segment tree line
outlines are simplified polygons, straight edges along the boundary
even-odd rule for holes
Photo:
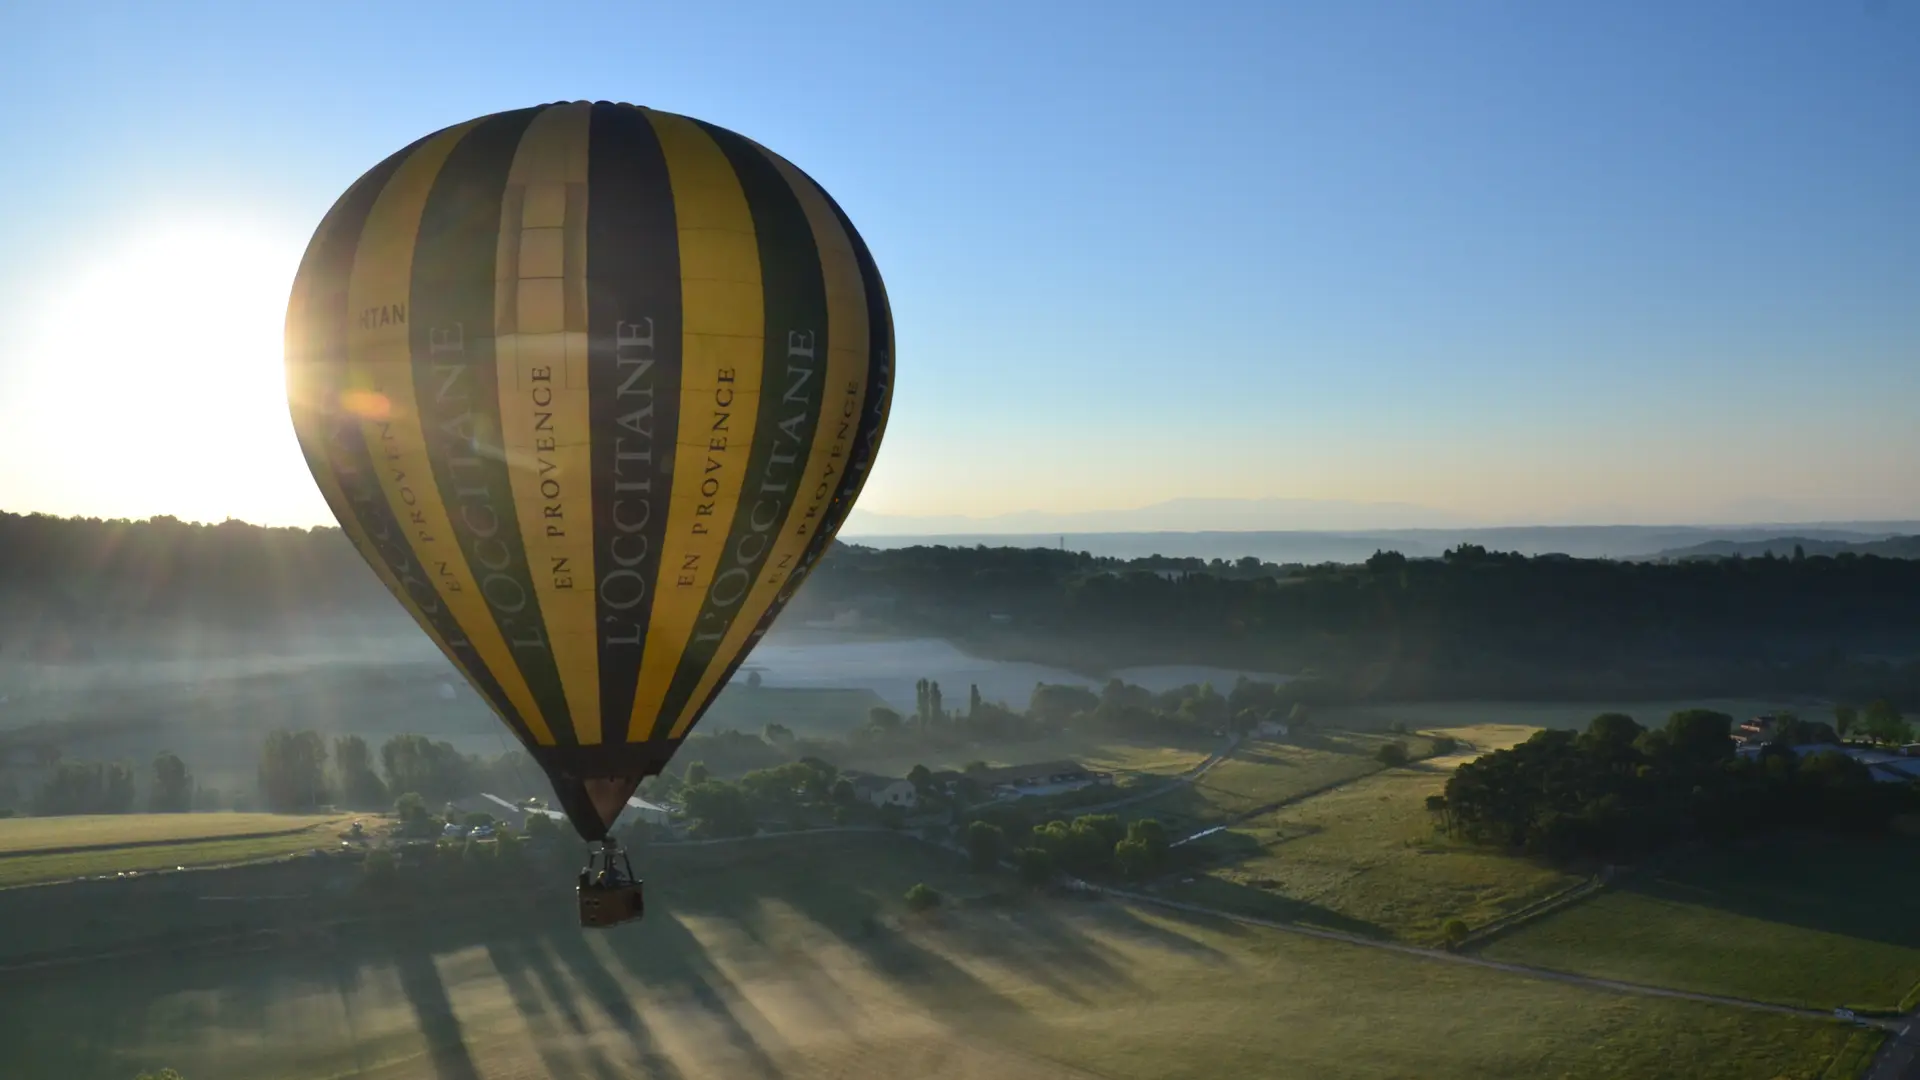
[[[1051,549],[922,546],[880,551],[836,542],[795,599],[790,618],[806,618],[852,604],[907,631],[943,634],[990,653],[1097,671],[1139,662],[1198,662],[1321,675],[1331,690],[1354,699],[1677,697],[1759,693],[1888,700],[1920,709],[1920,660],[1888,660],[1920,654],[1920,560],[1853,553],[1637,562],[1507,554],[1464,543],[1431,560],[1382,550],[1362,564],[1278,565],[1255,559],[1108,558]],[[67,628],[92,628],[114,613],[212,613],[237,619],[349,609],[401,615],[338,529],[264,529],[239,522],[194,526],[165,518],[136,522],[0,514],[0,586],[12,621],[35,628],[35,640],[52,641]]]
[[[0,772],[0,819],[24,812],[39,816],[131,813],[141,809],[159,813],[177,813],[207,807],[212,794],[197,787],[185,762],[172,751],[162,751],[151,761],[147,799],[143,807],[138,800],[135,767],[125,762],[95,762],[55,759],[35,790],[27,793],[13,776]]]
[[[165,516],[139,521],[0,513],[0,594],[7,596],[9,621],[28,622],[45,631],[91,626],[122,615],[204,615],[236,620],[392,605],[391,599],[339,528],[267,528],[234,521],[214,525],[187,523]]]
[[[1039,824],[971,820],[963,834],[970,863],[977,872],[990,872],[1009,865],[1029,884],[1045,885],[1062,871],[1080,878],[1151,878],[1166,869],[1171,843],[1163,824],[1155,818],[1141,818],[1126,822],[1113,814],[1087,814],[1069,820],[1055,819]]]
[[[258,772],[258,790],[267,809],[287,813],[332,803],[358,809],[382,809],[408,793],[432,801],[450,800],[489,789],[514,790],[545,783],[539,770],[523,751],[510,751],[494,757],[464,754],[451,744],[415,734],[394,735],[380,746],[377,761],[368,741],[357,735],[336,736],[330,743],[316,731],[271,731],[264,742]]]
[[[1906,708],[1920,707],[1920,660],[1886,660],[1920,654],[1920,560],[1856,555],[1637,562],[1507,554],[1464,543],[1431,560],[1380,551],[1363,564],[1277,567],[1259,575],[1224,574],[1212,567],[1166,576],[1128,562],[1060,551],[937,547],[877,550],[843,545],[821,563],[800,598],[817,608],[867,605],[903,630],[944,634],[999,655],[1094,669],[1144,662],[1191,662],[1320,674],[1331,689],[1352,699],[1678,697],[1760,692],[1860,699],[1885,697]]]
[[[701,762],[717,774],[734,775],[808,758],[850,764],[870,756],[896,757],[917,751],[950,752],[972,746],[1012,744],[1041,740],[1064,733],[1190,741],[1250,730],[1261,722],[1284,721],[1297,731],[1312,728],[1313,709],[1330,698],[1323,684],[1313,678],[1280,683],[1241,678],[1223,694],[1208,683],[1189,684],[1158,692],[1113,678],[1098,689],[1076,684],[1037,683],[1022,708],[984,699],[976,685],[970,685],[965,708],[944,709],[944,694],[937,681],[923,680],[918,710],[908,715],[886,706],[875,706],[842,737],[799,736],[783,724],[768,723],[759,734],[735,730],[695,731],[686,739],[674,762]],[[669,774],[643,790],[663,796],[680,766],[669,766]]]
[[[1721,843],[1786,826],[1866,834],[1884,829],[1898,815],[1920,810],[1920,784],[1879,782],[1862,762],[1836,750],[1808,750],[1837,734],[1829,725],[1788,718],[1756,755],[1737,753],[1731,716],[1704,708],[1674,712],[1662,726],[1647,728],[1623,713],[1596,715],[1584,731],[1542,730],[1523,743],[1462,765],[1428,806],[1448,832],[1473,842],[1555,858],[1632,858],[1685,841]],[[1879,721],[1869,730],[1896,739],[1912,737],[1897,709],[1885,702],[1869,709]]]

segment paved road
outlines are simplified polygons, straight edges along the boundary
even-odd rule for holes
[[[1920,1080],[1920,1008],[1897,1022],[1902,1026],[1886,1041],[1866,1076],[1866,1080]]]

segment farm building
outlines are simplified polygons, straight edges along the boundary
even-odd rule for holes
[[[852,785],[857,796],[872,805],[881,807],[892,806],[910,809],[917,804],[918,794],[913,784],[903,779],[849,771],[841,773]]]
[[[1053,761],[992,768],[971,773],[969,777],[983,789],[1001,798],[1014,798],[1055,794],[1079,789],[1097,784],[1113,783],[1111,773],[1093,771],[1072,760]]]

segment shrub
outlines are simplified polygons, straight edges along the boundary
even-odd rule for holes
[[[542,813],[528,813],[523,828],[526,837],[529,841],[544,842],[558,837],[558,827],[552,818]]]
[[[1433,756],[1445,756],[1455,753],[1459,747],[1459,742],[1454,736],[1434,736],[1431,741]]]
[[[496,859],[503,863],[516,863],[522,856],[523,839],[510,833],[502,833],[496,838],[494,846]]]
[[[970,863],[975,872],[986,873],[998,867],[1004,843],[1004,832],[998,827],[985,821],[974,821],[967,827],[966,840]]]
[[[1409,760],[1409,753],[1405,743],[1396,741],[1380,746],[1376,754],[1377,759],[1382,763],[1390,767],[1405,766]]]
[[[426,801],[413,791],[394,800],[394,813],[401,824],[415,824],[426,820]]]
[[[1153,874],[1155,859],[1152,851],[1145,842],[1135,839],[1121,840],[1115,845],[1114,854],[1116,864],[1121,873],[1130,878],[1146,878]]]
[[[939,906],[943,898],[938,891],[923,883],[917,883],[905,893],[905,903],[910,910],[917,912],[927,911]]]
[[[1464,942],[1469,933],[1469,928],[1464,921],[1456,918],[1446,922],[1443,928],[1443,934],[1446,944],[1450,947],[1456,947]]]
[[[362,866],[366,882],[372,887],[386,887],[396,879],[396,870],[394,856],[389,850],[376,848],[367,852]]]
[[[1055,862],[1050,852],[1041,847],[1026,847],[1019,850],[1016,861],[1021,879],[1029,885],[1040,886],[1050,883],[1055,873]]]

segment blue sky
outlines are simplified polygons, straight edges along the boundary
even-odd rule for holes
[[[892,292],[900,350],[894,416],[863,511],[910,516],[1119,509],[1180,497],[1404,501],[1484,523],[1920,517],[1920,6],[1906,0],[1741,0],[1597,4],[1508,2],[576,4],[90,4],[12,4],[0,57],[0,412],[0,509],[312,522],[327,516],[295,452],[278,387],[278,318],[300,249],[326,207],[360,172],[425,131],[495,110],[560,99],[626,99],[727,125],[792,158],[833,192],[868,239]]]

